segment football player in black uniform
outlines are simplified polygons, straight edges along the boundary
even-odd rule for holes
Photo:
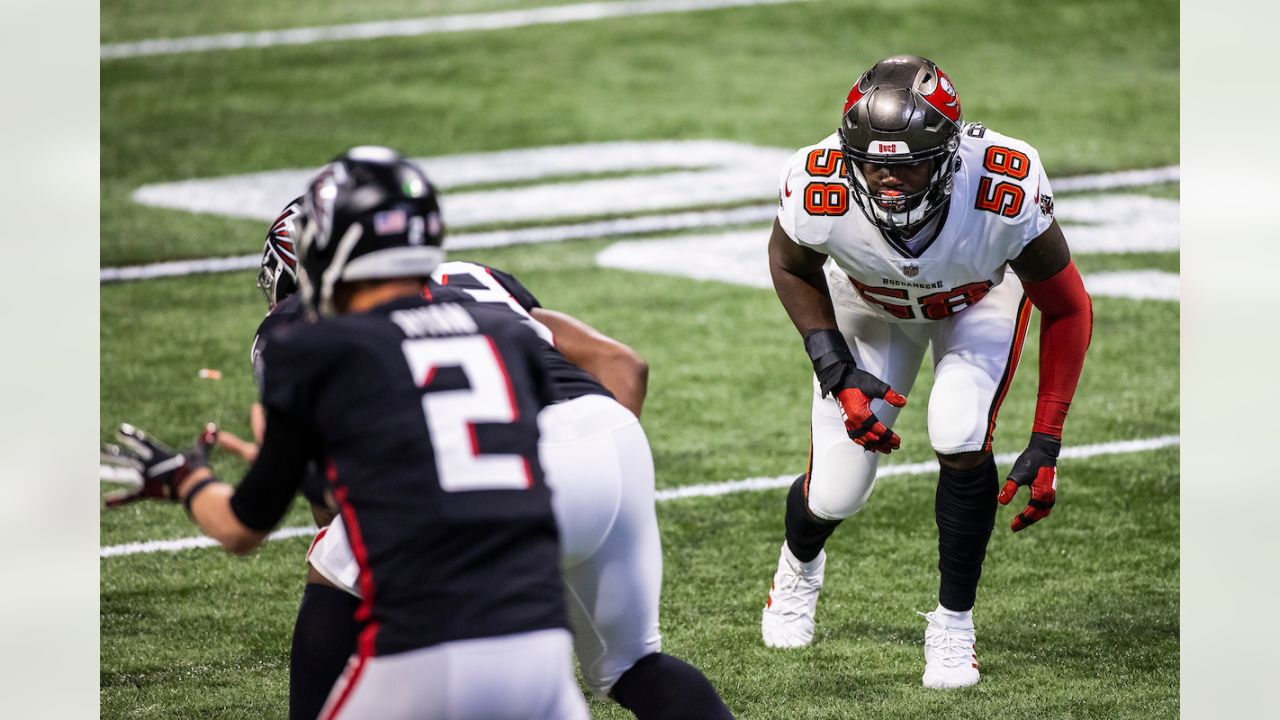
[[[314,720],[322,709],[330,689],[340,676],[357,641],[357,626],[354,620],[359,604],[359,598],[336,588],[308,564],[307,580],[299,606],[290,651],[289,716],[291,720]],[[296,247],[305,226],[302,196],[290,202],[268,228],[257,282],[267,301],[268,313],[256,330],[250,354],[253,371],[261,395],[263,371],[262,357],[271,334],[278,329],[305,319],[305,308],[298,292]],[[308,501],[321,538],[335,516],[336,503],[319,468],[310,464],[301,491]],[[215,442],[252,463],[266,427],[262,403],[255,403],[250,410],[255,443],[248,443],[228,432],[217,432]]]
[[[356,651],[320,716],[324,718],[411,718],[450,716],[497,718],[583,718],[588,713],[572,678],[555,521],[537,458],[537,414],[551,399],[539,341],[529,328],[494,309],[475,304],[433,303],[420,297],[422,284],[441,259],[442,228],[434,191],[419,169],[385,148],[356,148],[340,157],[311,182],[304,204],[309,222],[301,244],[299,282],[307,305],[323,319],[277,332],[263,354],[266,429],[257,459],[237,488],[216,481],[198,451],[177,454],[127,424],[118,433],[127,450],[111,449],[113,459],[137,469],[150,493],[182,501],[202,530],[232,552],[252,552],[283,517],[312,460],[320,462],[340,510],[359,570],[361,629]]]
[[[613,698],[642,720],[698,719],[713,720],[733,717],[707,679],[694,667],[662,652],[658,623],[661,582],[661,547],[654,510],[652,453],[638,421],[646,390],[647,366],[635,352],[569,315],[546,309],[514,276],[482,264],[452,261],[438,266],[425,292],[437,301],[484,302],[531,326],[544,341],[544,356],[550,370],[553,402],[538,418],[542,434],[539,450],[561,533],[562,572],[568,591],[570,624],[584,678],[592,692]],[[308,552],[309,574],[295,629],[291,658],[290,709],[294,719],[314,718],[356,641],[352,612],[359,596],[358,571],[342,519],[327,528],[323,500],[308,495],[322,530]],[[291,204],[269,228],[259,282],[272,308],[255,338],[254,354],[257,358],[274,328],[295,318],[288,293],[293,289],[290,238],[300,235],[298,206]],[[218,435],[218,443],[250,458],[257,448],[225,432]]]

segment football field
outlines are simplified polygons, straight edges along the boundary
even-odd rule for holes
[[[643,421],[655,455],[665,567],[662,621],[664,649],[701,667],[740,718],[1168,718],[1178,713],[1179,601],[1178,4],[1171,2],[947,0],[556,4],[554,0],[370,0],[364,3],[227,0],[176,12],[163,0],[103,1],[101,9],[101,428],[104,441],[125,420],[179,445],[209,419],[244,436],[255,391],[247,356],[265,306],[252,269],[268,222],[315,168],[351,145],[384,143],[420,160],[442,188],[452,258],[478,261],[512,272],[550,308],[569,312],[640,351],[652,368]],[[902,437],[868,506],[833,535],[814,645],[792,652],[766,649],[759,638],[760,614],[782,540],[785,487],[807,462],[810,366],[797,335],[768,284],[763,255],[783,159],[834,130],[847,88],[876,58],[905,51],[936,59],[957,85],[966,118],[1036,145],[1054,187],[1059,218],[1095,301],[1095,335],[1066,431],[1057,506],[1049,519],[1016,537],[1007,530],[1015,508],[1000,509],[975,610],[982,683],[946,694],[921,688],[923,612],[935,607],[937,586],[933,456],[925,426],[930,373],[924,369],[895,428]],[[101,708],[111,718],[260,718],[285,716],[289,641],[304,578],[310,516],[299,499],[278,538],[247,559],[202,546],[179,506],[139,503],[101,514]],[[1001,411],[994,450],[1015,455],[1025,444],[1035,403],[1038,325],[1032,324],[1015,384]],[[244,464],[218,455],[214,467],[224,479],[238,479]],[[613,703],[591,700],[595,718],[630,717]]]

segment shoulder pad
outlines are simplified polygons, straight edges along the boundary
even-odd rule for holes
[[[830,237],[836,220],[850,211],[852,203],[844,169],[844,160],[837,137],[834,133],[821,142],[801,149],[792,155],[783,168],[779,183],[779,223],[791,239],[802,245],[820,250]]]

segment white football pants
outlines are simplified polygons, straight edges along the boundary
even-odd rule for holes
[[[353,657],[336,684],[319,716],[320,720],[566,720],[588,720],[589,712],[573,676],[569,633],[561,628],[495,637],[450,642],[408,652],[367,658]]]
[[[897,322],[884,318],[863,301],[844,274],[828,262],[827,277],[839,330],[848,342],[859,368],[877,376],[902,395],[908,395],[918,374],[925,350],[931,347],[935,379],[928,401],[928,433],[933,450],[944,455],[989,449],[997,414],[1016,369],[1031,312],[1019,279],[1011,272],[977,304],[943,320],[926,322]],[[812,441],[807,493],[809,510],[819,518],[834,520],[850,517],[865,504],[873,489],[880,454],[866,451],[848,438],[836,399],[822,397],[815,377],[811,419]],[[872,400],[871,409],[886,426],[892,428],[900,411],[882,400]],[[924,399],[910,397],[913,404]]]
[[[654,503],[654,469],[648,441],[637,419],[624,406],[605,396],[589,395],[548,406],[539,414],[539,453],[559,529],[567,606],[577,656],[587,685],[595,693],[605,697],[619,677],[639,659],[661,649],[658,614],[662,575],[662,555]],[[358,570],[340,516],[317,536],[307,557],[312,566],[336,586],[358,597]]]

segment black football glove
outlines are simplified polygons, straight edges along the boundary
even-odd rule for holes
[[[857,444],[869,451],[887,454],[900,447],[900,437],[882,424],[870,409],[871,399],[882,399],[895,407],[904,407],[907,398],[892,390],[889,385],[873,375],[858,368],[847,343],[837,330],[819,330],[808,333],[804,339],[805,346],[813,364],[823,397],[834,395],[840,408],[848,436]]]
[[[191,472],[201,467],[207,467],[207,451],[217,438],[217,427],[212,423],[208,424],[193,447],[183,452],[177,452],[132,425],[123,423],[116,433],[121,445],[105,444],[101,453],[100,480],[130,485],[131,489],[107,495],[103,500],[108,507],[116,507],[146,498],[178,500],[177,489],[182,480]]]
[[[1027,506],[1011,522],[1011,531],[1017,532],[1048,516],[1056,502],[1056,464],[1062,441],[1044,433],[1033,432],[1027,449],[1018,457],[998,498],[999,504],[1006,505],[1014,498],[1020,486],[1030,486],[1031,496]]]

